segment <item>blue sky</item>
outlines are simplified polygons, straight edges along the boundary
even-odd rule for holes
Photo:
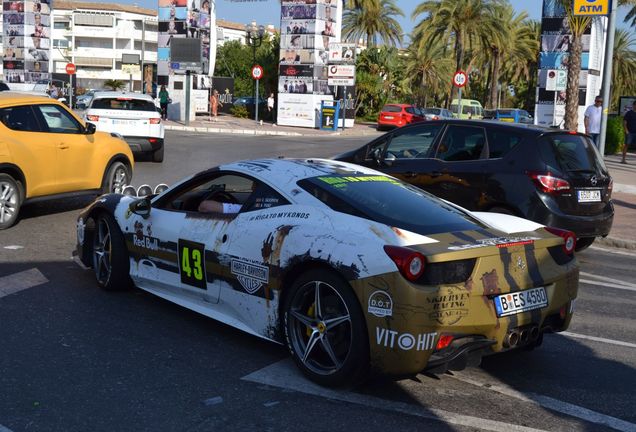
[[[278,28],[280,25],[280,5],[279,0],[234,2],[226,0],[217,0],[217,18],[239,23],[248,23],[255,19],[260,24],[272,24]],[[411,13],[422,0],[397,0],[396,3],[404,12],[405,16],[398,19],[402,27],[404,32],[408,34],[414,26],[415,22],[411,20]],[[542,0],[509,0],[513,6],[517,11],[526,11],[532,19],[540,19],[541,15]],[[122,3],[137,4],[144,7],[151,8],[157,8],[157,0],[121,0]],[[619,9],[618,26],[625,26],[622,22],[626,12],[625,8]]]

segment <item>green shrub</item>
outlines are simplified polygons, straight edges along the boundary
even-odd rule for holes
[[[623,121],[620,116],[613,116],[608,118],[607,130],[605,144],[605,154],[614,154],[621,151],[625,139],[623,127],[622,123]]]
[[[249,114],[248,109],[244,106],[240,105],[238,106],[234,106],[230,109],[230,113],[234,116],[240,118],[248,118]]]

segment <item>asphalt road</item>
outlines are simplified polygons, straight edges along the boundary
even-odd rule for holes
[[[76,214],[91,200],[77,199],[25,206],[22,220],[12,229],[0,232],[0,431],[298,431],[362,430],[366,431],[483,431],[571,431],[636,430],[636,281],[633,270],[636,254],[621,250],[592,247],[579,255],[582,275],[575,316],[567,334],[547,335],[542,347],[531,352],[522,351],[486,359],[482,366],[457,373],[400,380],[376,377],[357,391],[335,391],[319,388],[300,377],[283,347],[263,341],[138,290],[111,294],[97,289],[92,273],[78,267],[70,258],[74,246]],[[134,185],[173,182],[197,170],[234,160],[278,155],[324,157],[358,146],[369,139],[323,139],[180,134],[168,133],[165,163],[140,162],[136,167]],[[23,290],[7,295],[7,286]]]

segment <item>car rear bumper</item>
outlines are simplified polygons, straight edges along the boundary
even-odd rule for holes
[[[532,206],[527,217],[527,218],[543,224],[549,226],[565,229],[572,231],[580,238],[587,237],[607,236],[611,230],[614,214],[614,208],[611,202],[607,204],[601,213],[583,216],[579,215],[572,215],[564,213],[560,210],[552,197],[548,196],[542,196],[541,201],[543,205]]]
[[[164,143],[164,139],[161,138],[149,137],[123,136],[124,140],[128,143],[133,153],[141,153],[152,152],[157,150],[163,147]]]

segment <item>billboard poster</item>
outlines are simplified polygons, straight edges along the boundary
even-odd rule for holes
[[[342,3],[331,0],[281,0],[281,30],[277,113],[277,122],[282,125],[317,127],[321,100],[333,100],[334,88],[328,85],[328,72],[327,68],[330,45],[339,42],[342,16]]]
[[[560,0],[543,0],[541,28],[541,51],[539,55],[539,77],[536,95],[535,116],[535,123],[545,125],[562,125],[563,114],[560,109],[564,107],[567,95],[565,91],[546,91],[547,74],[549,70],[568,70],[570,65],[570,51],[572,47],[572,34],[563,4]],[[607,26],[607,17],[595,17],[592,21],[592,25],[586,29],[582,37],[581,68],[579,79],[579,111],[582,112],[600,90],[602,65],[605,48],[605,34]],[[578,130],[582,131],[584,127],[583,117],[579,114]]]
[[[3,67],[5,80],[10,83],[35,83],[40,80],[50,80],[49,62],[51,45],[50,10],[49,0],[16,0],[8,1],[4,0],[2,4],[3,16],[3,35],[2,39],[4,47],[3,60]]]
[[[158,46],[157,75],[158,85],[169,84],[169,77],[175,73],[184,73],[179,63],[173,62],[170,56],[171,42],[176,38],[201,39],[201,51],[202,73],[209,76],[213,73],[216,53],[216,43],[211,43],[211,34],[216,35],[216,19],[215,0],[158,0]]]

